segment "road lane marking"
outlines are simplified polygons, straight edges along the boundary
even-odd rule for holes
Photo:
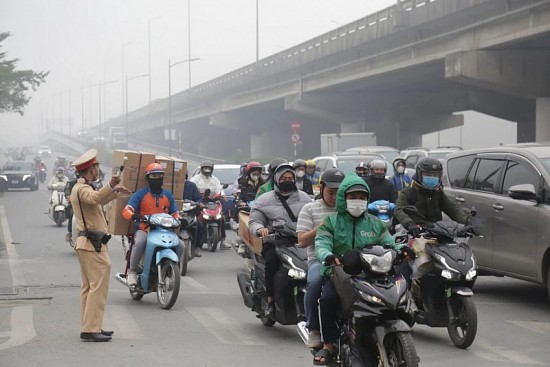
[[[105,329],[111,329],[115,331],[115,335],[117,339],[145,340],[146,338],[141,329],[128,311],[128,307],[126,306],[108,305],[106,309],[104,320],[104,325]]]
[[[527,321],[516,321],[508,320],[507,322],[521,327],[533,332],[545,335],[547,336],[550,335],[550,323],[545,322]]]
[[[182,282],[191,287],[196,289],[197,290],[201,293],[211,293],[212,291],[211,289],[188,276],[183,276],[185,277],[181,277]]]
[[[35,337],[36,333],[33,324],[33,306],[19,306],[13,308],[11,312],[11,331],[3,334],[9,336],[9,339],[0,345],[0,350],[11,348],[27,343]]]
[[[244,331],[241,330],[242,324],[235,319],[228,316],[227,313],[222,310],[217,308],[197,307],[188,307],[187,310],[219,341],[225,344],[261,346],[266,346],[267,343],[257,338],[252,334],[247,335]]]
[[[4,206],[0,204],[0,225],[5,243],[8,259],[9,267],[12,279],[12,286],[24,286],[26,283],[22,272],[22,268],[16,265],[20,262],[15,246],[13,244],[13,239],[10,232],[6,214]]]
[[[471,351],[475,354],[485,359],[490,361],[501,362],[508,362],[512,361],[516,364],[529,365],[547,365],[547,364],[534,359],[525,354],[506,348],[506,347],[494,345],[486,341],[476,339],[475,344],[485,350],[478,350],[472,349]]]

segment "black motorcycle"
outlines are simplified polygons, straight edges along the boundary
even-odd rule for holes
[[[294,325],[301,321],[305,320],[304,300],[307,270],[307,255],[306,250],[298,247],[295,231],[275,226],[272,234],[262,240],[268,240],[276,245],[276,252],[280,258],[282,265],[275,275],[274,282],[274,291],[275,313],[274,318],[266,317],[265,312],[267,300],[265,281],[265,263],[263,257],[253,252],[250,248],[246,247],[245,268],[238,272],[237,279],[245,305],[254,311],[265,326],[271,327],[277,322],[283,325]]]
[[[473,237],[472,226],[465,226],[452,221],[440,221],[423,227],[421,236],[424,240],[425,262],[420,265],[419,269],[421,277],[412,284],[411,289],[418,310],[414,315],[414,322],[433,327],[446,327],[451,340],[456,347],[466,349],[473,343],[477,332],[477,311],[472,297],[473,293],[472,289],[477,276],[475,255],[471,248],[463,241],[457,241],[456,239]],[[423,257],[419,256],[415,262]]]
[[[416,367],[419,361],[414,342],[410,333],[411,329],[403,319],[410,318],[409,309],[411,302],[405,278],[400,274],[395,273],[394,266],[402,261],[403,256],[390,247],[375,245],[362,248],[362,250],[350,250],[344,257],[343,262],[344,266],[334,266],[331,280],[340,298],[340,311],[339,320],[340,336],[337,344],[337,356],[330,366],[345,367],[357,366],[364,367],[390,366],[395,367]],[[299,329],[301,338],[307,343],[307,333]]]

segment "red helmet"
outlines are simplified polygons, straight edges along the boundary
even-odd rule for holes
[[[261,163],[255,161],[250,161],[246,166],[245,172],[248,174],[249,172],[250,174],[251,169],[257,168],[259,172],[260,171],[261,173],[262,167]]]
[[[145,169],[145,177],[152,173],[160,173],[164,174],[164,171],[162,166],[158,163],[150,163]]]

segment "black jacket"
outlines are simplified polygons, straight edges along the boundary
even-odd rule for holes
[[[394,185],[388,180],[384,178],[377,178],[371,175],[364,178],[364,179],[370,189],[369,202],[373,202],[379,200],[386,200],[392,203],[396,202],[398,195],[398,193]]]
[[[238,186],[240,193],[238,196],[239,200],[247,202],[255,200],[256,194],[260,186],[264,184],[264,181],[260,178],[256,184],[257,185],[252,185],[249,180],[247,176],[242,176],[238,181]]]
[[[303,191],[310,195],[313,195],[313,186],[311,180],[305,177],[303,177],[303,188],[300,190]]]

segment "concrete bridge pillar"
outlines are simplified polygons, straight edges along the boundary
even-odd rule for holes
[[[250,158],[263,160],[272,158],[276,156],[279,156],[283,158],[292,158],[294,148],[289,137],[289,133],[284,131],[271,131],[258,134],[252,134],[250,140]]]
[[[518,143],[529,142],[534,142],[536,138],[536,120],[524,120],[522,121],[518,121],[516,125],[516,138]]]
[[[537,142],[550,141],[550,97],[543,98],[538,98],[536,101],[536,128],[535,126],[536,135],[535,137]]]

